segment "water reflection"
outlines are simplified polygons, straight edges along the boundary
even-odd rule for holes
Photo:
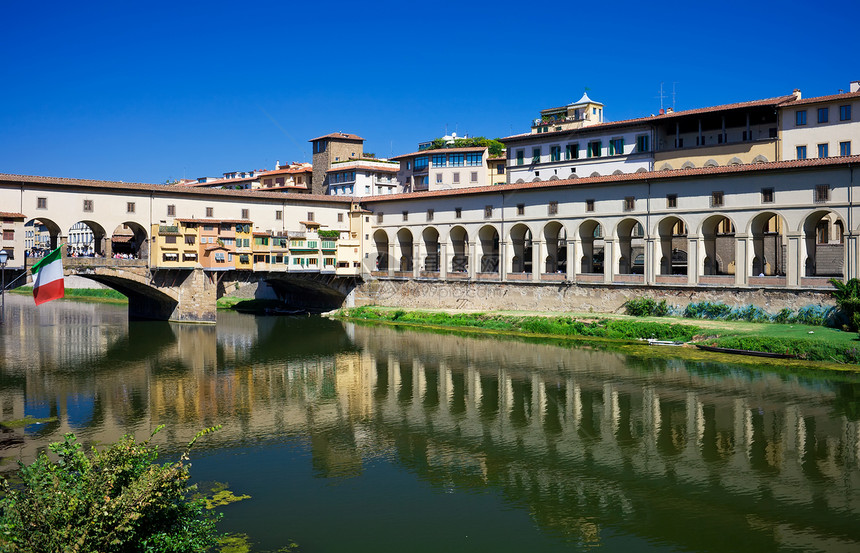
[[[632,536],[656,548],[710,551],[783,549],[849,551],[860,545],[856,519],[860,511],[860,432],[855,378],[817,379],[781,376],[734,366],[634,358],[615,353],[527,342],[405,331],[393,328],[347,325],[319,318],[259,318],[220,313],[217,327],[160,323],[127,323],[123,309],[58,302],[38,312],[22,301],[11,301],[0,345],[0,404],[4,421],[30,416],[58,418],[17,432],[26,439],[0,450],[4,459],[32,459],[35,453],[70,430],[91,442],[112,441],[128,431],[145,438],[159,423],[169,425],[156,439],[168,450],[182,445],[202,427],[223,423],[225,427],[202,445],[218,457],[300,436],[307,445],[313,478],[360,479],[377,459],[392,459],[441,492],[494,489],[507,503],[528,512],[540,531],[558,544],[582,547],[604,544],[618,536]]]

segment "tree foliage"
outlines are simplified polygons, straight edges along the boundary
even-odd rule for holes
[[[845,316],[850,330],[856,331],[860,326],[860,280],[853,278],[844,283],[835,278],[830,280],[835,288],[833,296],[839,308]]]
[[[474,137],[470,138],[457,138],[451,143],[446,142],[443,138],[436,138],[431,143],[430,149],[460,148],[467,147],[488,147],[490,157],[497,157],[503,155],[505,148],[504,144],[497,140],[484,137]]]
[[[20,467],[21,485],[12,486],[5,480],[2,485],[4,496],[0,503],[0,551],[32,553],[87,552],[111,553],[200,552],[209,550],[218,541],[215,525],[219,517],[205,512],[203,500],[190,500],[188,453],[195,440],[219,427],[200,431],[177,462],[159,465],[157,447],[146,441],[138,444],[131,435],[102,451],[93,448],[87,456],[73,434],[67,434],[63,442],[51,444],[50,449],[57,457],[56,462],[43,452],[31,465]]]

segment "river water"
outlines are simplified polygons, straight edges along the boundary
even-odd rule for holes
[[[200,440],[192,452],[192,477],[200,483],[225,482],[234,493],[252,498],[223,507],[223,531],[248,533],[256,551],[274,550],[294,539],[304,552],[576,551],[600,548],[610,551],[860,551],[860,378],[849,375],[825,377],[793,376],[735,365],[634,357],[607,350],[528,340],[462,335],[343,323],[315,317],[261,317],[219,312],[217,326],[127,321],[124,307],[62,301],[35,308],[29,298],[9,296],[0,338],[0,420],[10,421],[29,416],[53,420],[0,433],[0,470],[10,471],[71,431],[87,444],[109,443],[129,432],[144,440],[160,424],[166,427],[154,437],[164,461],[172,460],[199,429],[221,423],[223,429]]]

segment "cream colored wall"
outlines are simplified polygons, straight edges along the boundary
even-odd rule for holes
[[[674,169],[680,169],[687,162],[692,163],[694,167],[704,167],[709,160],[715,160],[718,166],[726,166],[734,158],[740,159],[742,163],[747,164],[752,163],[757,156],[762,156],[768,161],[777,161],[777,139],[760,142],[743,142],[714,146],[709,146],[686,149],[663,151],[654,152],[654,168],[659,171],[667,163]]]
[[[781,160],[796,160],[796,147],[802,145],[807,146],[807,158],[818,158],[818,144],[827,143],[829,148],[829,157],[840,156],[840,142],[851,141],[851,152],[855,155],[860,154],[860,100],[854,99],[823,103],[805,104],[801,106],[784,108],[780,111],[782,151]],[[839,107],[843,105],[851,105],[852,117],[850,121],[839,121]],[[829,122],[821,124],[817,123],[817,109],[823,107],[829,107]],[[803,126],[796,126],[796,112],[801,109],[805,109],[807,113],[807,124]]]

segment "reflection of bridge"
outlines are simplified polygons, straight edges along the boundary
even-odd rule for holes
[[[249,329],[247,319],[229,318],[219,328],[181,325],[159,326],[171,335],[157,338],[166,345],[147,354],[138,350],[127,352],[122,343],[152,342],[145,326],[133,327],[133,335],[118,338],[105,363],[93,358],[100,378],[93,380],[90,372],[69,373],[60,365],[45,372],[32,371],[0,393],[0,401],[13,417],[23,416],[23,402],[12,395],[19,391],[33,401],[75,393],[99,398],[90,439],[109,441],[129,427],[143,435],[161,421],[171,421],[170,433],[158,439],[182,443],[203,425],[229,423],[202,446],[234,446],[292,435],[310,436],[314,466],[327,476],[361,473],[364,451],[384,446],[396,450],[399,461],[434,483],[466,487],[494,486],[517,504],[526,505],[545,529],[596,542],[607,527],[617,526],[644,537],[702,551],[731,534],[739,550],[767,550],[815,541],[825,549],[840,550],[823,536],[841,535],[845,544],[857,545],[855,521],[860,508],[860,424],[856,419],[856,383],[819,381],[813,386],[798,380],[725,366],[686,365],[675,361],[642,361],[618,354],[517,342],[501,348],[499,341],[349,325],[352,343],[338,323],[323,320],[257,319]],[[291,346],[284,338],[309,325],[311,331]],[[61,423],[50,428],[53,438],[70,429],[60,408]],[[777,521],[772,512],[793,512]],[[697,521],[707,515],[709,531]],[[23,352],[37,352],[24,343]]]

